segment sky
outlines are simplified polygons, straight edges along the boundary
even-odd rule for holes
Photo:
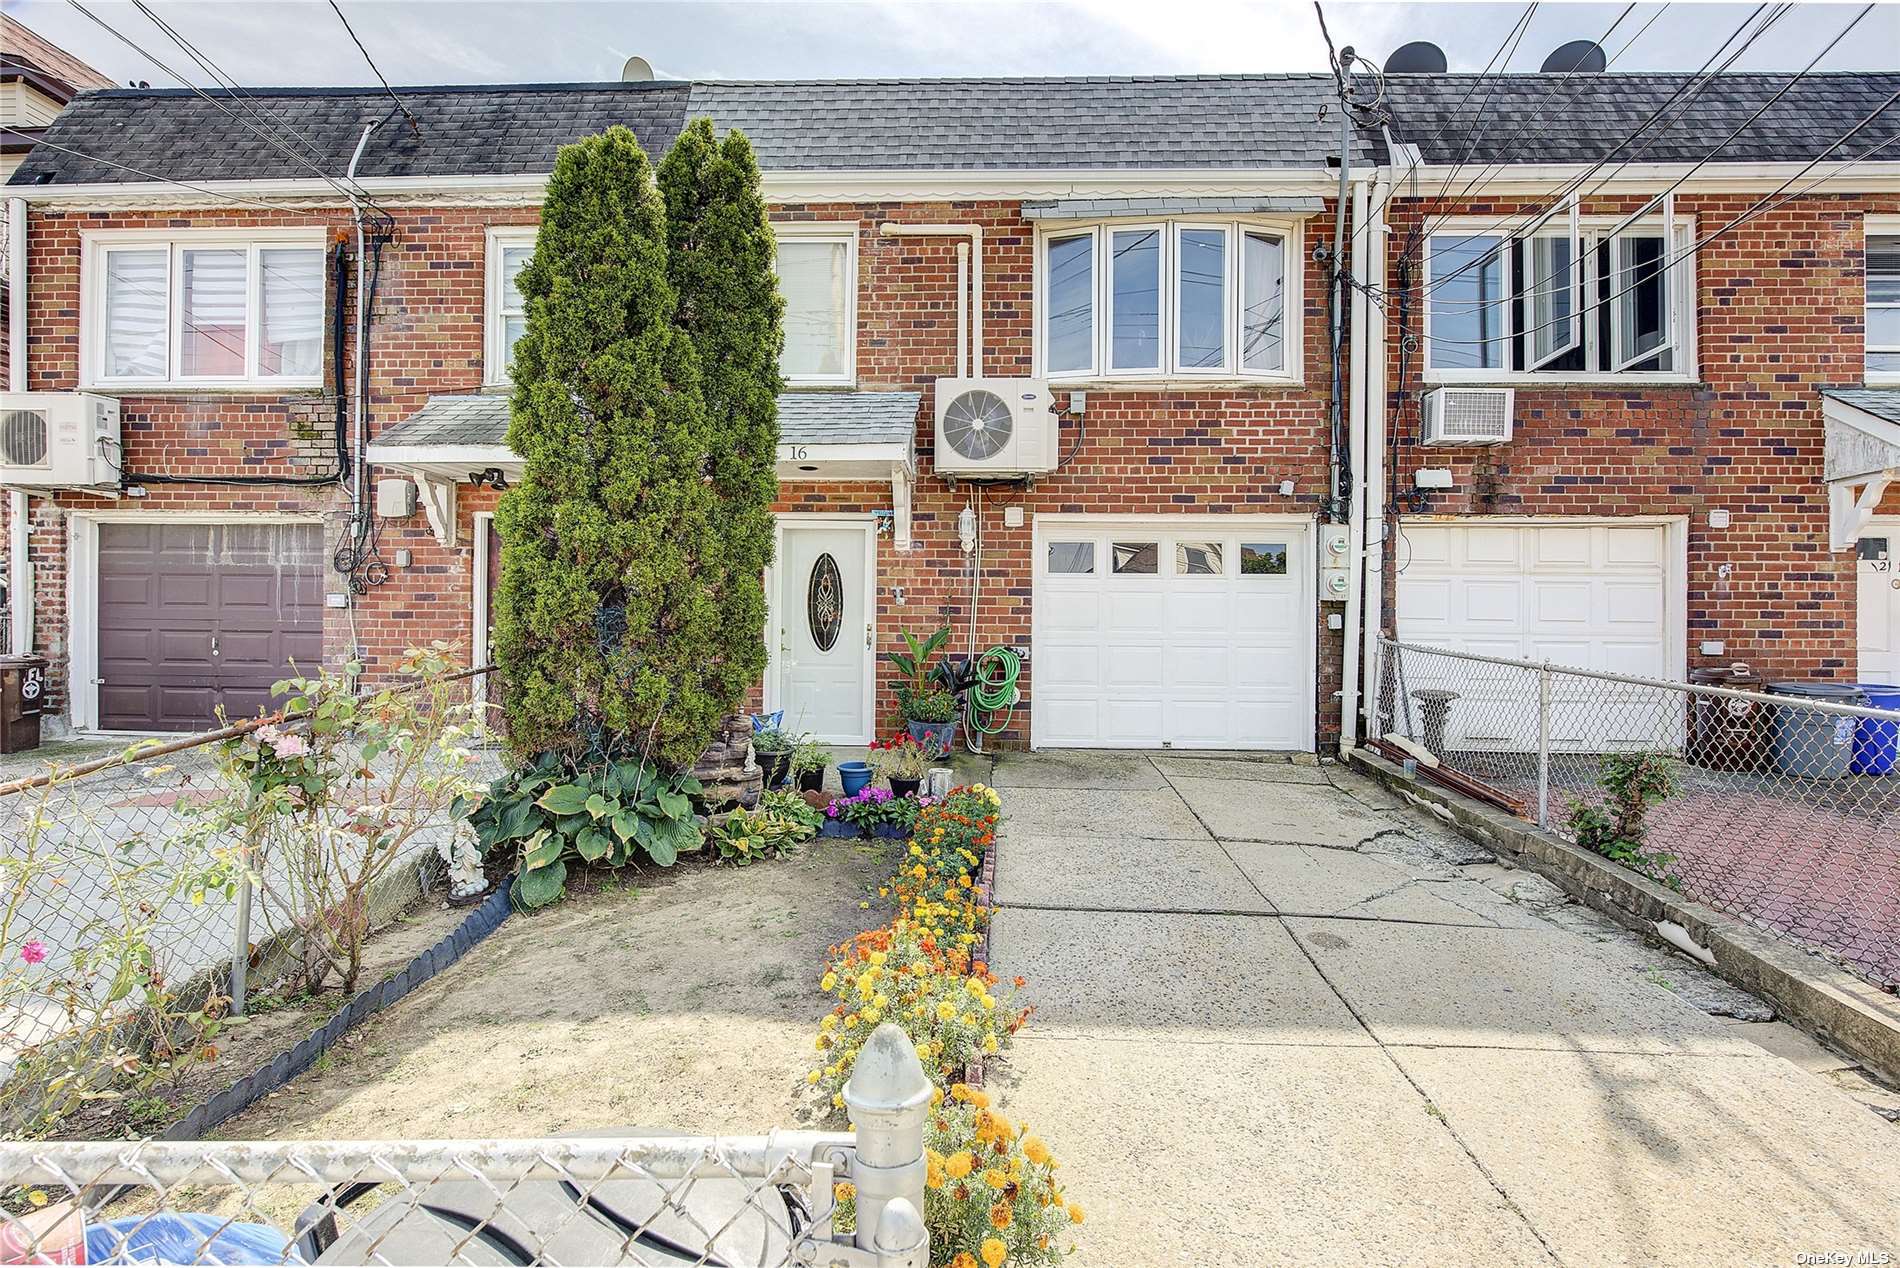
[[[1160,74],[1325,70],[1325,48],[1311,3],[1237,3],[1230,0],[1098,0],[1092,3],[965,3],[958,0],[772,0],[764,2],[609,0],[338,0],[377,67],[395,84],[614,80],[628,55],[642,55],[662,78],[711,79]],[[219,69],[246,86],[370,84],[376,77],[327,0],[147,0],[150,7]],[[128,0],[79,0],[98,23],[66,0],[0,0],[1,9],[116,79],[177,87],[181,73],[203,86],[212,80]],[[1332,39],[1377,62],[1406,40],[1427,39],[1444,48],[1453,70],[1481,70],[1497,53],[1526,6],[1488,3],[1326,4]],[[1616,70],[1694,70],[1749,16],[1755,4],[1638,4],[1606,40]],[[1853,19],[1861,4],[1801,4],[1747,51],[1733,69],[1800,69]],[[1549,52],[1571,39],[1603,37],[1627,5],[1548,2],[1538,5],[1507,68],[1533,72]],[[1821,70],[1891,70],[1900,65],[1900,4],[1882,4],[1820,63]]]

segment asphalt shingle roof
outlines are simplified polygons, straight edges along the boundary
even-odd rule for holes
[[[1607,156],[1644,162],[1693,162],[1704,158],[1794,78],[1788,73],[1729,73],[1699,91],[1685,89],[1695,77],[1681,73],[1604,73],[1584,75],[1394,75],[1386,79],[1395,139],[1420,146],[1425,163],[1490,162],[1594,162]],[[1816,157],[1900,90],[1900,73],[1820,73],[1807,75],[1715,155],[1717,162],[1806,161]],[[1853,158],[1900,134],[1899,104],[1870,123],[1830,157]],[[1615,148],[1660,109],[1664,113],[1626,149]],[[1900,144],[1879,151],[1879,160],[1900,160]]]
[[[787,392],[777,399],[782,444],[906,444],[912,439],[921,395],[910,391]],[[414,413],[375,436],[375,445],[393,447],[503,445],[510,419],[510,400],[506,394],[433,395]]]
[[[1888,388],[1851,387],[1825,387],[1821,389],[1822,395],[1842,402],[1852,407],[1892,423],[1900,424],[1900,387]]]
[[[747,132],[766,171],[1314,168],[1336,151],[1339,133],[1330,75],[705,82],[457,86],[399,90],[423,124],[419,135],[392,113],[388,96],[372,89],[246,89],[241,103],[219,90],[215,104],[186,89],[117,89],[83,93],[57,118],[10,184],[121,183],[157,178],[193,182],[343,173],[365,122],[382,118],[358,170],[368,176],[544,174],[561,145],[619,122],[631,127],[651,153],[664,151],[688,118],[704,115]],[[1608,73],[1588,75],[1394,75],[1386,80],[1394,136],[1422,148],[1427,162],[1564,162],[1602,159],[1659,108],[1663,118],[1618,156],[1657,162],[1699,161],[1793,78],[1788,74],[1732,73],[1671,105],[1694,77],[1683,73]],[[1900,89],[1900,73],[1829,73],[1808,75],[1714,157],[1726,161],[1805,161],[1821,154]],[[1843,159],[1867,153],[1900,131],[1900,107],[1878,118],[1838,151]],[[1355,142],[1355,164],[1383,160],[1383,141],[1368,134]],[[280,128],[282,146],[302,152],[309,166],[264,135]],[[1877,156],[1900,160],[1900,145]]]

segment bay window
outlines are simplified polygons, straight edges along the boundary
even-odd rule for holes
[[[799,222],[774,225],[777,240],[775,266],[784,307],[784,345],[779,366],[787,385],[849,385],[855,382],[855,351],[857,268],[856,253],[858,226],[854,223]]]
[[[1876,226],[1890,232],[1870,232],[1866,239],[1865,298],[1865,376],[1869,383],[1900,383],[1900,223],[1889,220]]]
[[[1056,380],[1197,377],[1220,378],[1291,378],[1289,311],[1298,314],[1286,263],[1297,258],[1293,227],[1271,227],[1243,222],[1170,221],[1049,228],[1039,239],[1037,357],[1043,374]]]
[[[1467,381],[1519,377],[1606,379],[1625,374],[1688,380],[1694,287],[1690,226],[1675,224],[1673,216],[1631,226],[1612,221],[1583,222],[1572,205],[1556,210],[1525,231],[1512,235],[1490,226],[1469,230],[1442,225],[1427,236],[1422,284],[1428,380]],[[1674,260],[1665,243],[1670,232],[1675,234]]]
[[[267,386],[275,388],[317,386],[322,370],[325,299],[325,254],[320,233],[299,232],[246,240],[219,234],[122,234],[90,236],[85,245],[84,379],[91,386]]]

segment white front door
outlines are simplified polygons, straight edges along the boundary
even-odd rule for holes
[[[779,688],[773,708],[783,708],[785,730],[809,733],[826,743],[861,744],[872,738],[875,663],[873,657],[873,614],[868,609],[873,528],[871,523],[800,526],[785,520],[774,600]]]
[[[1858,543],[1858,675],[1861,681],[1900,685],[1900,561],[1900,520],[1874,520]]]

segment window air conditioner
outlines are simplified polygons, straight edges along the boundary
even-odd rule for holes
[[[949,478],[998,479],[1052,472],[1058,463],[1059,418],[1051,411],[1052,399],[1046,381],[1029,379],[939,378],[935,385],[935,471]]]
[[[1511,441],[1513,429],[1514,389],[1493,387],[1452,387],[1432,389],[1423,396],[1424,444],[1428,446],[1458,446],[1503,444]]]
[[[0,393],[0,485],[45,488],[115,487],[119,484],[120,404],[116,398],[87,393],[61,392]]]

